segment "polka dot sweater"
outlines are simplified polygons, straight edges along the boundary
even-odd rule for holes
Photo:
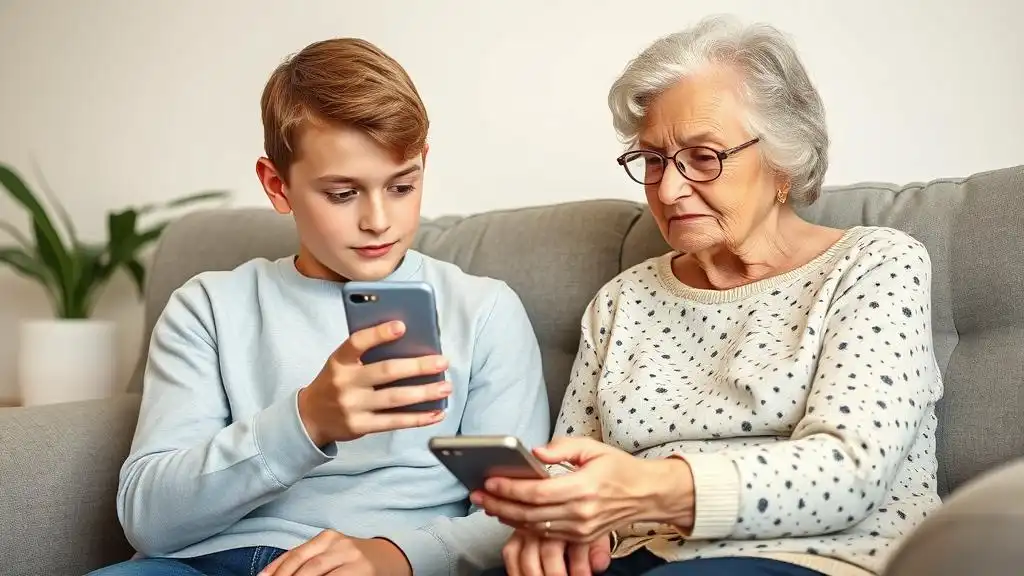
[[[818,258],[794,271],[730,290],[700,290],[681,284],[671,272],[672,252],[627,269],[601,289],[584,314],[580,347],[555,431],[556,435],[594,437],[643,458],[683,457],[690,463],[695,485],[695,524],[689,534],[667,525],[637,524],[619,528],[618,557],[642,547],[670,560],[722,555],[767,555],[803,564],[828,574],[879,573],[899,540],[937,506],[934,407],[943,389],[931,342],[931,261],[923,245],[900,231],[876,227],[855,227]]]

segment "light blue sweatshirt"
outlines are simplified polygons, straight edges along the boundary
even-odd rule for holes
[[[453,265],[410,251],[388,280],[422,280],[432,285],[436,293],[443,351],[450,364],[448,375],[454,386],[445,420],[429,427],[374,434],[353,441],[315,447],[297,414],[297,391],[314,380],[328,357],[348,336],[339,283],[305,277],[297,271],[292,258],[252,260],[231,271],[202,272],[173,293],[152,334],[138,426],[128,458],[121,471],[117,502],[119,516],[129,542],[144,556],[188,557],[234,548],[260,545],[291,549],[329,527],[352,537],[389,539],[405,552],[416,576],[465,573],[500,564],[501,548],[511,530],[469,506],[467,492],[427,449],[428,439],[438,434],[510,434],[532,447],[549,441],[549,411],[538,343],[519,297],[502,281],[468,275]]]

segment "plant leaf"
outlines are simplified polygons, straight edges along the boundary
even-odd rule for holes
[[[23,234],[12,224],[6,221],[0,220],[0,231],[3,231],[12,237],[25,249],[31,251],[33,250],[32,245],[28,238]]]
[[[63,317],[68,304],[69,293],[75,281],[75,264],[70,258],[62,244],[58,244],[56,248],[45,241],[45,234],[42,224],[37,220],[33,220],[32,226],[36,241],[36,251],[40,260],[49,270],[54,280],[53,288],[59,303],[58,315]]]
[[[19,274],[30,279],[36,280],[40,283],[55,309],[59,309],[58,296],[54,289],[54,284],[48,268],[29,251],[24,249],[11,247],[2,247],[0,251],[0,263],[8,264]]]
[[[13,267],[17,273],[38,281],[49,287],[50,281],[49,274],[47,268],[25,249],[14,247],[5,247],[0,249],[0,261]]]
[[[203,201],[226,198],[228,195],[228,191],[216,190],[210,190],[189,195],[167,202],[164,207],[171,208],[176,208]]]
[[[71,264],[69,255],[60,237],[43,207],[17,173],[7,166],[0,164],[0,182],[8,191],[14,199],[28,210],[32,219],[32,225],[36,243],[36,251],[42,261],[47,265],[58,285],[62,294],[66,292],[63,288],[71,277]]]
[[[169,224],[169,222],[162,222],[145,231],[138,235],[136,249],[140,249],[150,243],[159,239],[163,232]]]
[[[230,197],[230,192],[225,190],[206,190],[172,200],[161,205],[155,204],[147,204],[136,209],[138,214],[147,214],[161,208],[168,209],[183,207],[192,204],[208,200],[220,199]]]
[[[124,263],[137,288],[138,294],[140,298],[144,297],[146,271],[143,265],[136,258]]]
[[[100,246],[81,245],[73,252],[77,274],[69,296],[68,317],[88,317],[91,311],[93,303],[93,297],[98,288],[106,282],[112,274],[113,270],[105,261],[107,256],[106,247]]]
[[[133,209],[128,209],[120,212],[112,213],[108,216],[108,250],[110,257],[110,266],[116,267],[131,259],[134,250],[133,246],[136,233],[137,212]]]
[[[37,162],[33,159],[32,163],[36,177],[40,183],[40,187],[47,199],[56,210],[69,237],[73,245],[78,245],[79,243],[76,229],[72,220],[64,207],[58,200],[55,194],[49,184],[46,180]]]

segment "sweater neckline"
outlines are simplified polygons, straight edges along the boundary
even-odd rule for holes
[[[340,294],[345,281],[330,280],[310,277],[303,274],[297,269],[296,264],[297,255],[292,255],[280,258],[275,263],[281,277],[285,283],[300,289],[324,293]],[[418,252],[410,249],[406,253],[395,270],[379,281],[407,281],[413,279],[422,266],[424,257]]]
[[[805,264],[788,272],[766,278],[747,284],[726,290],[704,289],[695,288],[681,282],[673,273],[672,264],[675,258],[685,253],[673,250],[666,253],[659,257],[656,263],[656,272],[660,284],[672,294],[680,298],[707,304],[716,304],[739,301],[792,283],[815,272],[838,255],[853,245],[862,235],[865,230],[864,226],[855,226],[846,230],[840,238],[823,252]]]

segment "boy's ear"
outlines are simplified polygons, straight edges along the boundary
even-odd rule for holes
[[[274,209],[281,214],[287,214],[291,212],[291,208],[290,203],[287,197],[285,182],[272,162],[267,157],[262,157],[257,161],[256,168],[257,175]]]
[[[423,167],[425,170],[427,156],[429,149],[429,144],[425,143],[423,148],[422,157]]]

